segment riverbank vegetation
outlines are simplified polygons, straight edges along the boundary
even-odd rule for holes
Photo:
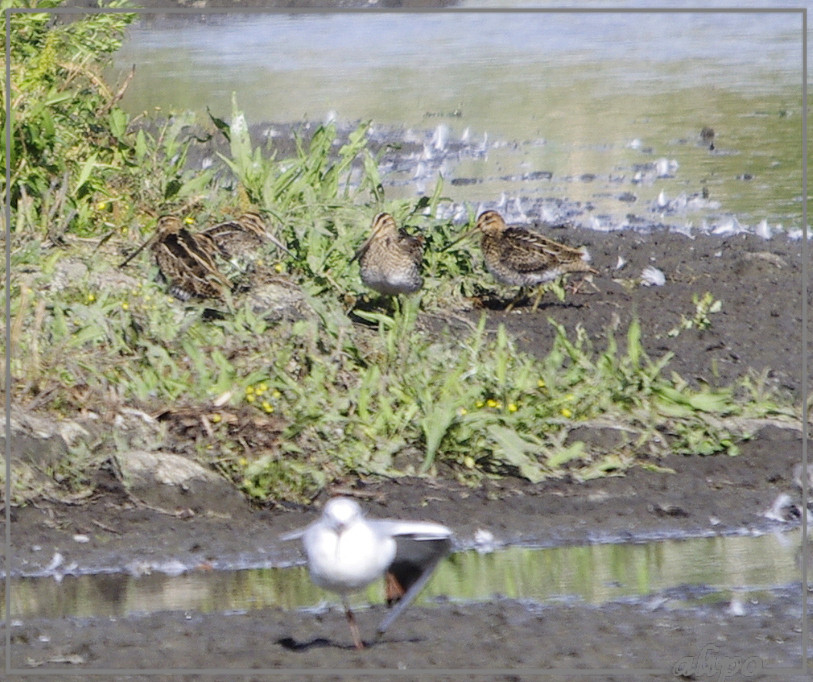
[[[127,84],[107,85],[100,75],[133,15],[95,13],[64,24],[45,14],[12,14],[12,208],[11,375],[7,382],[15,405],[62,420],[95,421],[110,425],[91,441],[79,438],[59,463],[14,462],[16,500],[92,489],[97,469],[127,447],[174,449],[217,471],[258,502],[308,499],[329,483],[356,476],[415,474],[452,477],[474,485],[487,476],[518,476],[531,481],[566,476],[579,480],[622,473],[635,464],[668,471],[670,454],[737,454],[737,442],[752,433],[756,418],[797,419],[794,410],[752,373],[728,388],[691,384],[670,369],[670,355],[648,358],[641,343],[642,328],[636,321],[620,334],[608,327],[600,346],[580,328],[569,333],[552,319],[556,338],[547,353],[531,355],[486,314],[457,316],[466,298],[500,291],[465,248],[441,250],[467,227],[435,217],[448,192],[440,176],[431,195],[388,201],[367,136],[368,122],[342,138],[332,123],[298,136],[295,154],[278,159],[271,144],[255,144],[236,97],[231,112],[214,112],[204,121],[186,112],[156,112],[132,117],[117,105]],[[260,210],[287,253],[271,245],[262,254],[262,267],[276,275],[271,285],[295,292],[296,306],[271,309],[248,292],[219,301],[180,301],[170,297],[147,253],[122,270],[118,264],[153,232],[158,214],[173,213],[194,231],[251,209]],[[383,209],[426,238],[425,289],[409,300],[377,300],[365,291],[351,257],[367,234],[372,216]],[[222,135],[229,149],[209,169],[192,171],[185,162],[191,147]],[[673,332],[711,326],[722,304],[697,291],[696,310],[686,309],[688,323]],[[142,414],[151,431],[120,429],[123,409]],[[604,433],[601,446],[583,435]]]

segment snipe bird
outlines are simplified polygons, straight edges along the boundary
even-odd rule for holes
[[[599,273],[586,262],[587,252],[558,243],[539,234],[518,226],[507,226],[501,215],[493,210],[487,210],[480,215],[474,228],[457,239],[450,246],[476,232],[481,232],[481,248],[487,269],[501,283],[520,287],[519,293],[505,310],[509,312],[522,297],[524,288],[538,286],[570,272]],[[540,288],[534,301],[533,312],[537,308],[545,289]]]
[[[383,634],[426,584],[439,561],[449,552],[452,544],[452,531],[444,526],[433,522],[366,519],[357,501],[344,497],[336,497],[326,503],[321,518],[307,527],[282,536],[282,540],[302,539],[311,579],[316,585],[340,594],[356,649],[365,648],[347,598],[348,594],[359,591],[378,578],[384,577],[387,603],[394,607],[377,628],[378,635]]]
[[[192,297],[207,298],[222,297],[226,291],[231,290],[231,283],[218,269],[214,259],[217,251],[217,246],[211,237],[201,233],[194,233],[188,230],[180,219],[175,216],[166,215],[159,218],[155,234],[118,266],[123,267],[146,247],[152,251],[161,274],[169,284],[171,294],[177,298],[185,301]]]
[[[211,239],[215,244],[220,255],[227,260],[234,262],[243,269],[258,259],[258,251],[265,243],[270,242],[286,253],[290,253],[287,248],[268,232],[266,224],[259,213],[251,211],[243,214],[235,220],[226,221],[215,225],[204,230],[200,233]]]
[[[359,260],[361,277],[365,285],[381,294],[390,295],[413,293],[419,290],[423,284],[423,279],[420,274],[423,252],[423,238],[415,237],[398,228],[392,216],[387,213],[378,213],[372,223],[372,233],[351,259],[351,264],[354,260]]]

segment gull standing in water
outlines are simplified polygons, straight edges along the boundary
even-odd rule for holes
[[[337,497],[328,501],[320,518],[305,528],[283,535],[282,540],[302,539],[311,579],[317,585],[340,595],[356,648],[363,649],[364,645],[348,601],[348,595],[364,588],[378,578],[385,577],[387,604],[394,607],[378,627],[378,635],[383,634],[429,580],[435,567],[451,548],[452,533],[449,528],[433,522],[366,519],[357,501],[344,497]]]

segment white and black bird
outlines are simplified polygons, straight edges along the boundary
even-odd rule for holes
[[[361,649],[365,647],[348,602],[348,595],[361,590],[378,578],[384,577],[387,603],[394,607],[377,628],[378,635],[383,634],[426,584],[439,561],[449,552],[452,542],[452,530],[442,525],[430,522],[375,519],[366,519],[357,501],[344,497],[337,497],[328,501],[320,518],[305,528],[283,535],[282,540],[302,539],[311,579],[316,585],[340,595],[356,648]]]

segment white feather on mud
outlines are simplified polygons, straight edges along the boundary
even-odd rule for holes
[[[642,286],[663,286],[665,283],[665,276],[663,272],[654,266],[648,266],[642,271],[641,280]]]

